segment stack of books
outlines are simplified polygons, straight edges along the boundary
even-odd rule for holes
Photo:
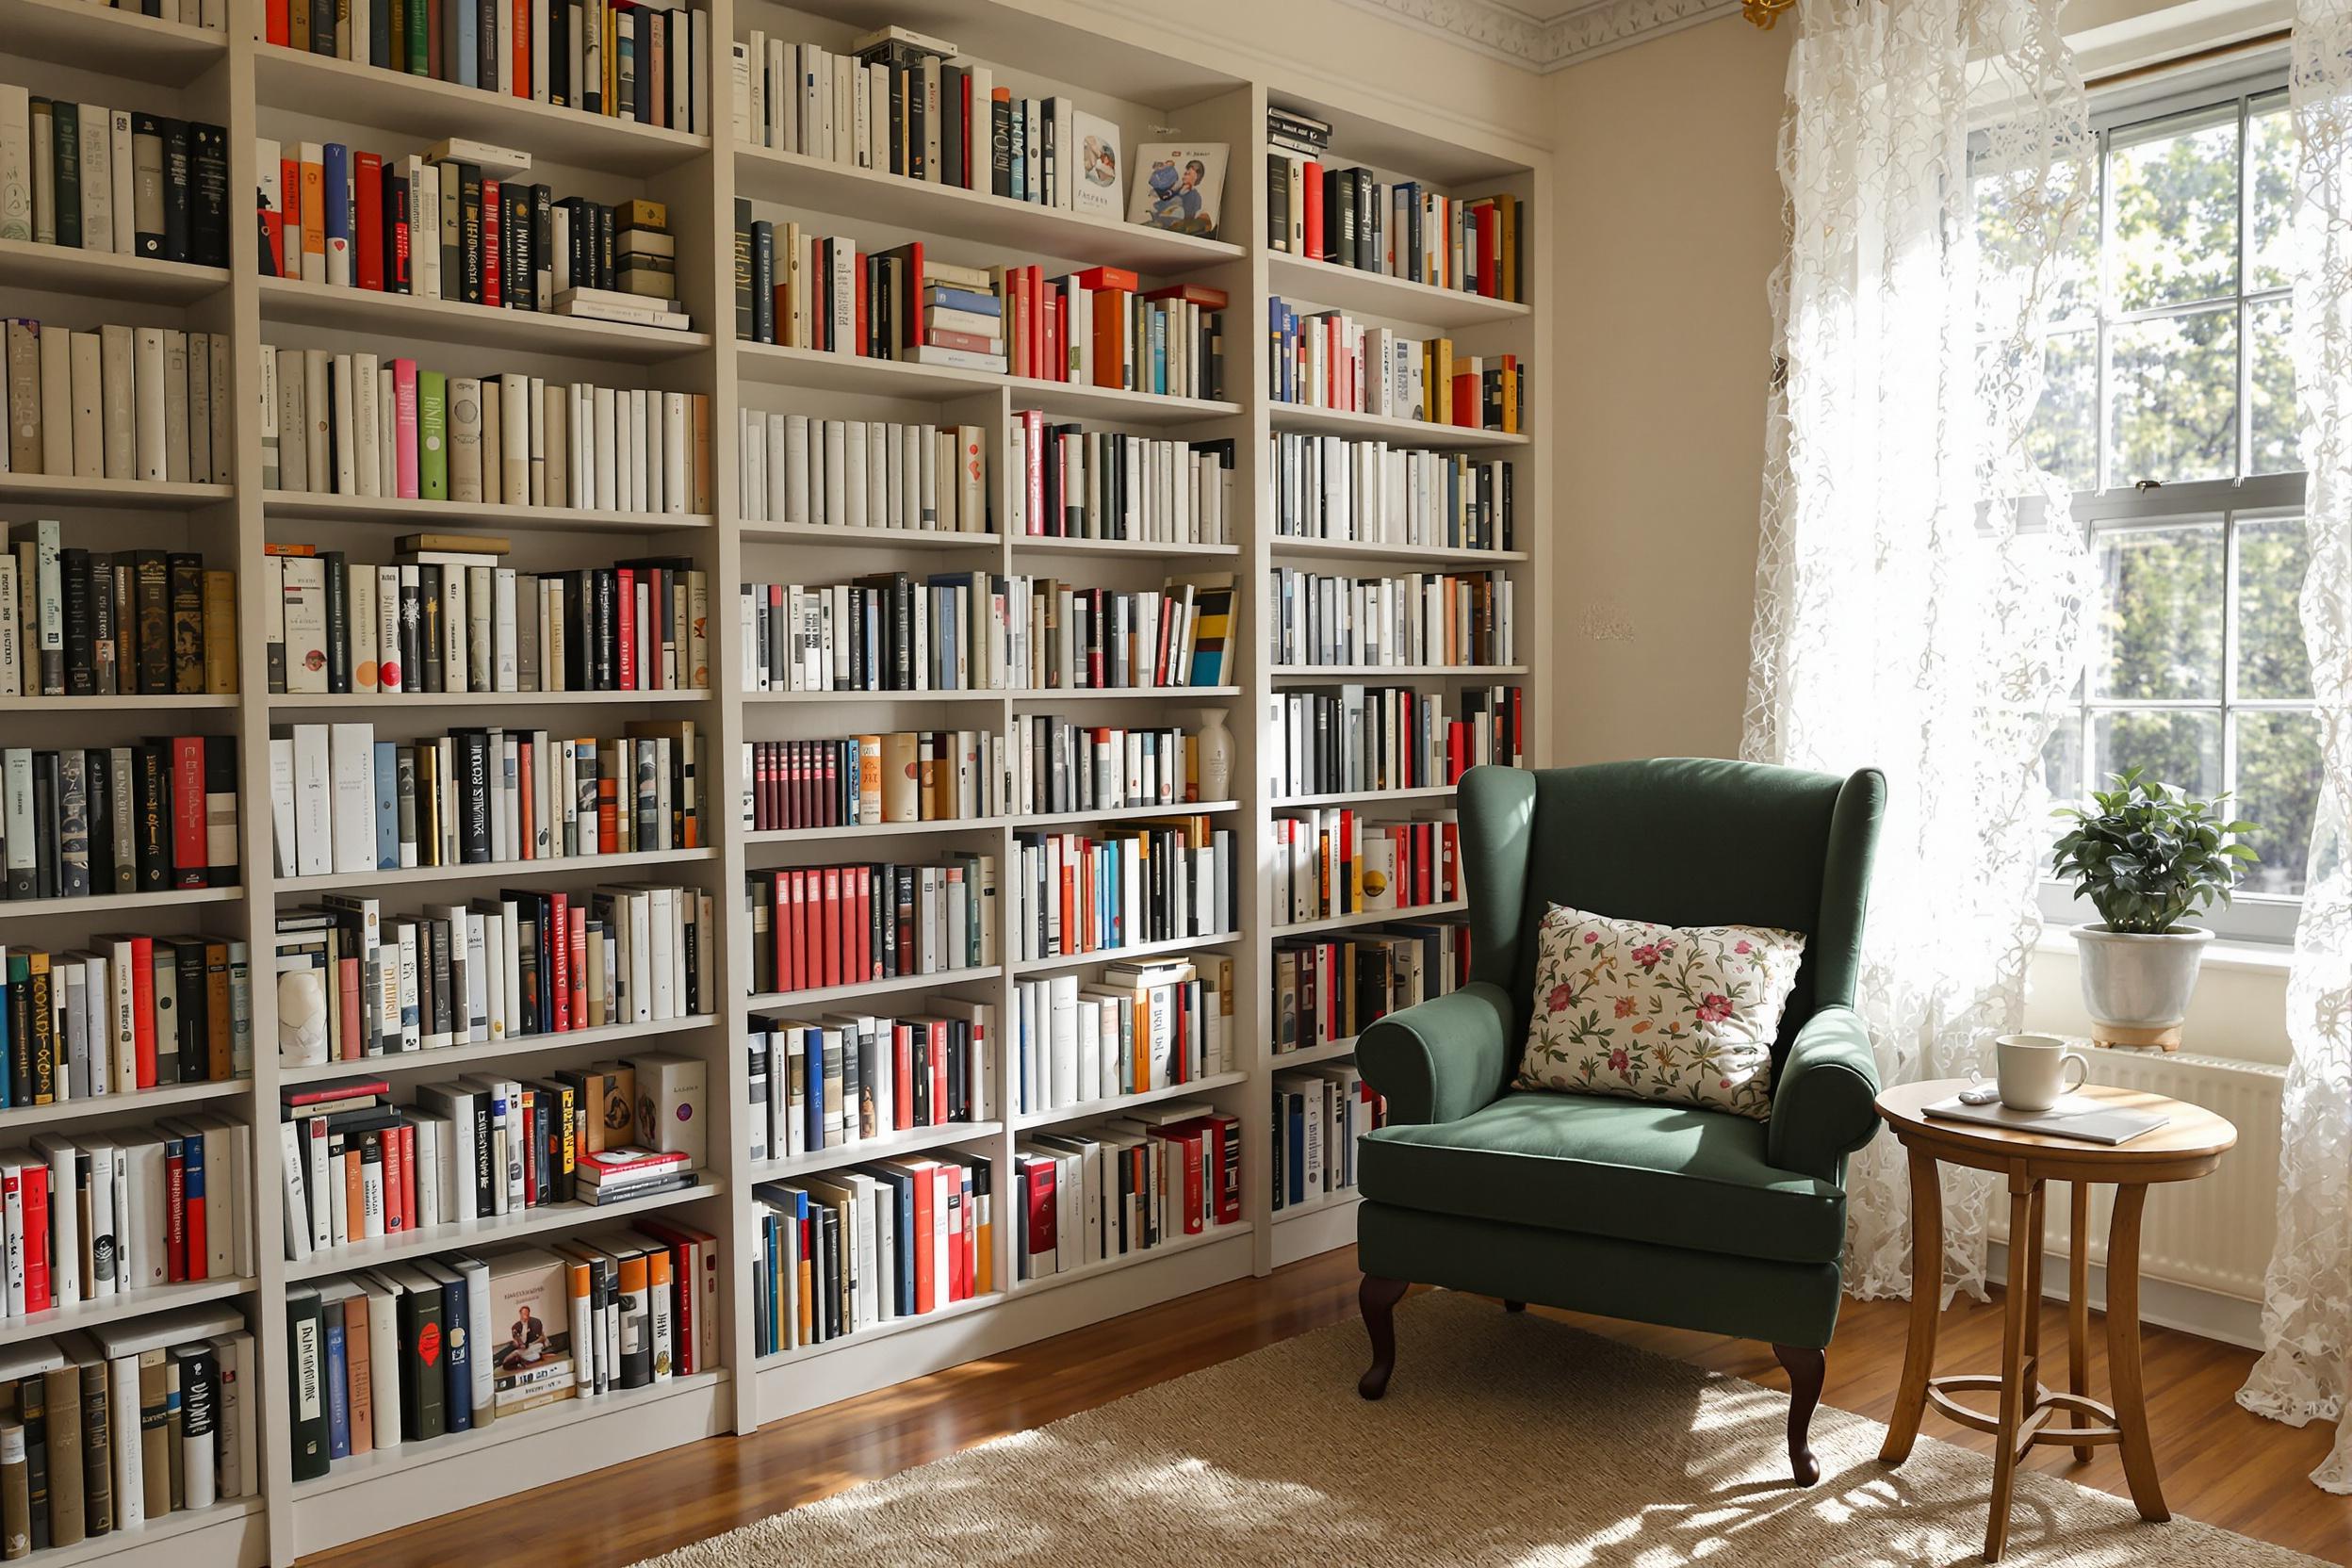
[[[991,1165],[985,1155],[949,1150],[930,1156],[889,1158],[792,1181],[762,1183],[753,1189],[760,1217],[753,1261],[756,1354],[766,1356],[841,1338],[889,1322],[923,1315],[995,1291]]]
[[[1024,576],[1004,580],[1004,683],[1018,690],[1111,690],[1218,687],[1229,681],[1237,640],[1231,573],[1165,578],[1162,589],[1126,592]]]
[[[1384,442],[1277,432],[1268,438],[1274,531],[1277,536],[1463,549],[1516,549],[1513,464],[1399,447]]]
[[[1275,800],[1338,792],[1390,791],[1452,786],[1471,765],[1521,766],[1524,757],[1525,691],[1517,685],[1467,688],[1457,694],[1351,683],[1325,689],[1276,693],[1265,756],[1270,794]]]
[[[758,993],[786,993],[994,966],[998,961],[994,908],[997,872],[995,857],[956,851],[931,864],[875,862],[757,871],[746,875],[751,916],[751,983]]]
[[[930,1012],[905,1016],[836,1014],[815,1019],[754,1015],[750,1021],[750,1157],[787,1159],[890,1139],[906,1132],[986,1119],[993,1103],[993,1009],[985,1004],[941,998]]]
[[[1458,825],[1450,811],[1433,820],[1378,820],[1348,807],[1305,809],[1274,816],[1269,852],[1273,860],[1272,907],[1280,921],[1298,923],[1379,911],[1406,912],[1460,898]]]
[[[236,887],[238,879],[239,816],[236,738],[185,734],[107,748],[0,748],[0,858],[6,868],[7,900],[58,899]]]
[[[1275,1054],[1327,1046],[1358,1037],[1368,1025],[1390,1013],[1453,991],[1467,982],[1468,931],[1465,924],[1431,922],[1316,939],[1279,939],[1274,945]]]
[[[1048,424],[1040,411],[1023,410],[1008,429],[1011,456],[1022,482],[1015,486],[1012,531],[1028,535],[1175,544],[1230,544],[1234,446],[1230,439],[1192,442],[1151,438],[1115,431],[1090,430],[1077,423]]]
[[[1514,583],[1504,572],[1404,574],[1386,577],[1348,578],[1276,566],[1270,571],[1268,613],[1278,618],[1273,642],[1275,664],[1287,668],[1339,666],[1507,665],[1515,662]]]
[[[57,951],[24,945],[0,947],[0,1106],[13,1107],[85,1102],[192,1082],[225,1082],[249,1076],[253,1059],[250,954],[246,943],[220,938],[102,934],[85,947]]]
[[[743,743],[743,824],[752,831],[871,826],[929,821],[978,821],[1003,815],[1005,776],[1001,738],[985,730],[875,732],[834,739]]]
[[[1241,1223],[1243,1168],[1239,1119],[1203,1102],[1168,1102],[1020,1140],[1015,1156],[1016,1271],[1021,1282],[1042,1280],[1210,1233]]]
[[[139,111],[68,102],[28,92],[24,86],[0,82],[0,238],[219,268],[229,265],[227,133],[220,125]]]
[[[1199,737],[1177,727],[1140,728],[1079,724],[1049,714],[1016,714],[1006,751],[1010,809],[1024,814],[1072,813],[1155,807],[1172,808],[1199,800]]]
[[[1233,1070],[1233,963],[1230,958],[1201,954],[1105,967],[1099,981],[1083,982],[1073,973],[1024,979],[1017,985],[1015,1055],[1017,1110],[1026,1116],[1128,1095],[1166,1090]]]
[[[1277,402],[1515,434],[1527,428],[1525,368],[1516,354],[1458,356],[1450,337],[1411,338],[1384,326],[1370,326],[1340,311],[1301,312],[1277,296],[1267,302],[1272,346],[1268,396]]]
[[[1226,936],[1238,930],[1233,832],[1202,816],[1173,816],[1081,833],[1016,833],[1010,890],[1014,959],[1034,960],[1097,955],[1113,958],[1124,950],[1154,942]]]
[[[226,335],[155,326],[107,325],[78,332],[25,317],[5,321],[6,378],[0,391],[8,431],[0,447],[0,473],[153,482],[231,483],[235,449],[231,438],[230,349]]]
[[[1358,1148],[1364,1134],[1388,1123],[1385,1100],[1367,1086],[1353,1064],[1342,1062],[1275,1073],[1273,1080],[1272,1199],[1274,1210],[1300,1207],[1354,1191],[1359,1184]]]
[[[67,546],[58,522],[41,519],[10,529],[11,548],[0,553],[0,697],[232,694],[237,691],[236,574],[205,567],[202,553],[142,548],[106,552]]]
[[[744,523],[776,522],[983,536],[991,533],[987,452],[980,426],[825,418],[743,409],[739,455]]]
[[[41,1134],[27,1150],[0,1151],[0,1190],[6,1197],[6,1313],[13,1319],[181,1282],[249,1278],[255,1267],[252,1218],[246,1199],[253,1174],[253,1129],[218,1116],[197,1115],[95,1135]]]

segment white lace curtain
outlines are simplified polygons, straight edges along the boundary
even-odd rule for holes
[[[2058,0],[1835,0],[1801,6],[1781,152],[1790,252],[1774,282],[1779,376],[1770,416],[1745,757],[1834,772],[1879,766],[1890,785],[1857,997],[1887,1083],[1965,1073],[1995,1033],[2018,1026],[2028,955],[2038,929],[2032,886],[2050,828],[2036,775],[2053,708],[2070,683],[2083,556],[2060,490],[2027,459],[2021,435],[2042,387],[2042,320],[2063,253],[2089,209],[2096,170],[2082,83],[2057,25]],[[1866,1297],[1909,1294],[1908,1180],[1894,1140],[1878,1138],[1849,1168],[1848,1289]],[[1945,1174],[1946,1287],[1982,1295],[1988,1198],[1984,1179]]]
[[[2340,1421],[2337,1442],[2311,1479],[2327,1491],[2352,1493],[2352,1439],[2344,1423],[2352,1352],[2352,843],[2346,842],[2352,777],[2352,0],[2298,0],[2295,24],[2291,98],[2300,154],[2295,216],[2293,322],[2311,564],[2300,603],[2322,734],[2323,779],[2286,1006],[2293,1058],[2285,1091],[2278,1248],[2267,1275],[2263,1315],[2264,1353],[2237,1398],[2246,1409],[2299,1427],[2315,1418]]]

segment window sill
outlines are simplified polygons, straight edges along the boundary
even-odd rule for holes
[[[2294,948],[2288,944],[2259,942],[2218,938],[2204,949],[2202,967],[2285,976],[2291,968]],[[2035,946],[2035,953],[2072,959],[2078,956],[2078,945],[2068,927],[2049,922]]]

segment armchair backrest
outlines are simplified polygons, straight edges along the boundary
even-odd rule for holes
[[[1797,930],[1808,939],[1773,1053],[1777,1068],[1800,1027],[1821,1006],[1851,1004],[1855,988],[1870,865],[1886,794],[1883,775],[1865,769],[1846,778],[1802,770],[1709,759],[1659,759],[1547,770],[1477,767],[1463,776],[1459,793],[1462,854],[1472,934],[1472,978],[1495,984],[1513,999],[1515,1025],[1524,1021],[1533,981],[1539,924],[1550,904],[1678,926],[1745,924]]]

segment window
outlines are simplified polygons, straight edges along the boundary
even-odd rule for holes
[[[2291,939],[2318,792],[2319,746],[2297,603],[2308,563],[2302,523],[2284,244],[2295,156],[2286,96],[2276,73],[2269,79],[2107,110],[2099,120],[2099,218],[2082,236],[2056,290],[2043,400],[2035,416],[2036,455],[2075,492],[2074,524],[2086,530],[2095,573],[2083,638],[2087,671],[2045,755],[2052,798],[2068,802],[2132,765],[2201,796],[2230,790],[2240,815],[2263,825],[2256,865],[2234,909],[2213,917],[2224,934],[2260,939]],[[2045,913],[2069,920],[2091,918],[2052,884]]]

